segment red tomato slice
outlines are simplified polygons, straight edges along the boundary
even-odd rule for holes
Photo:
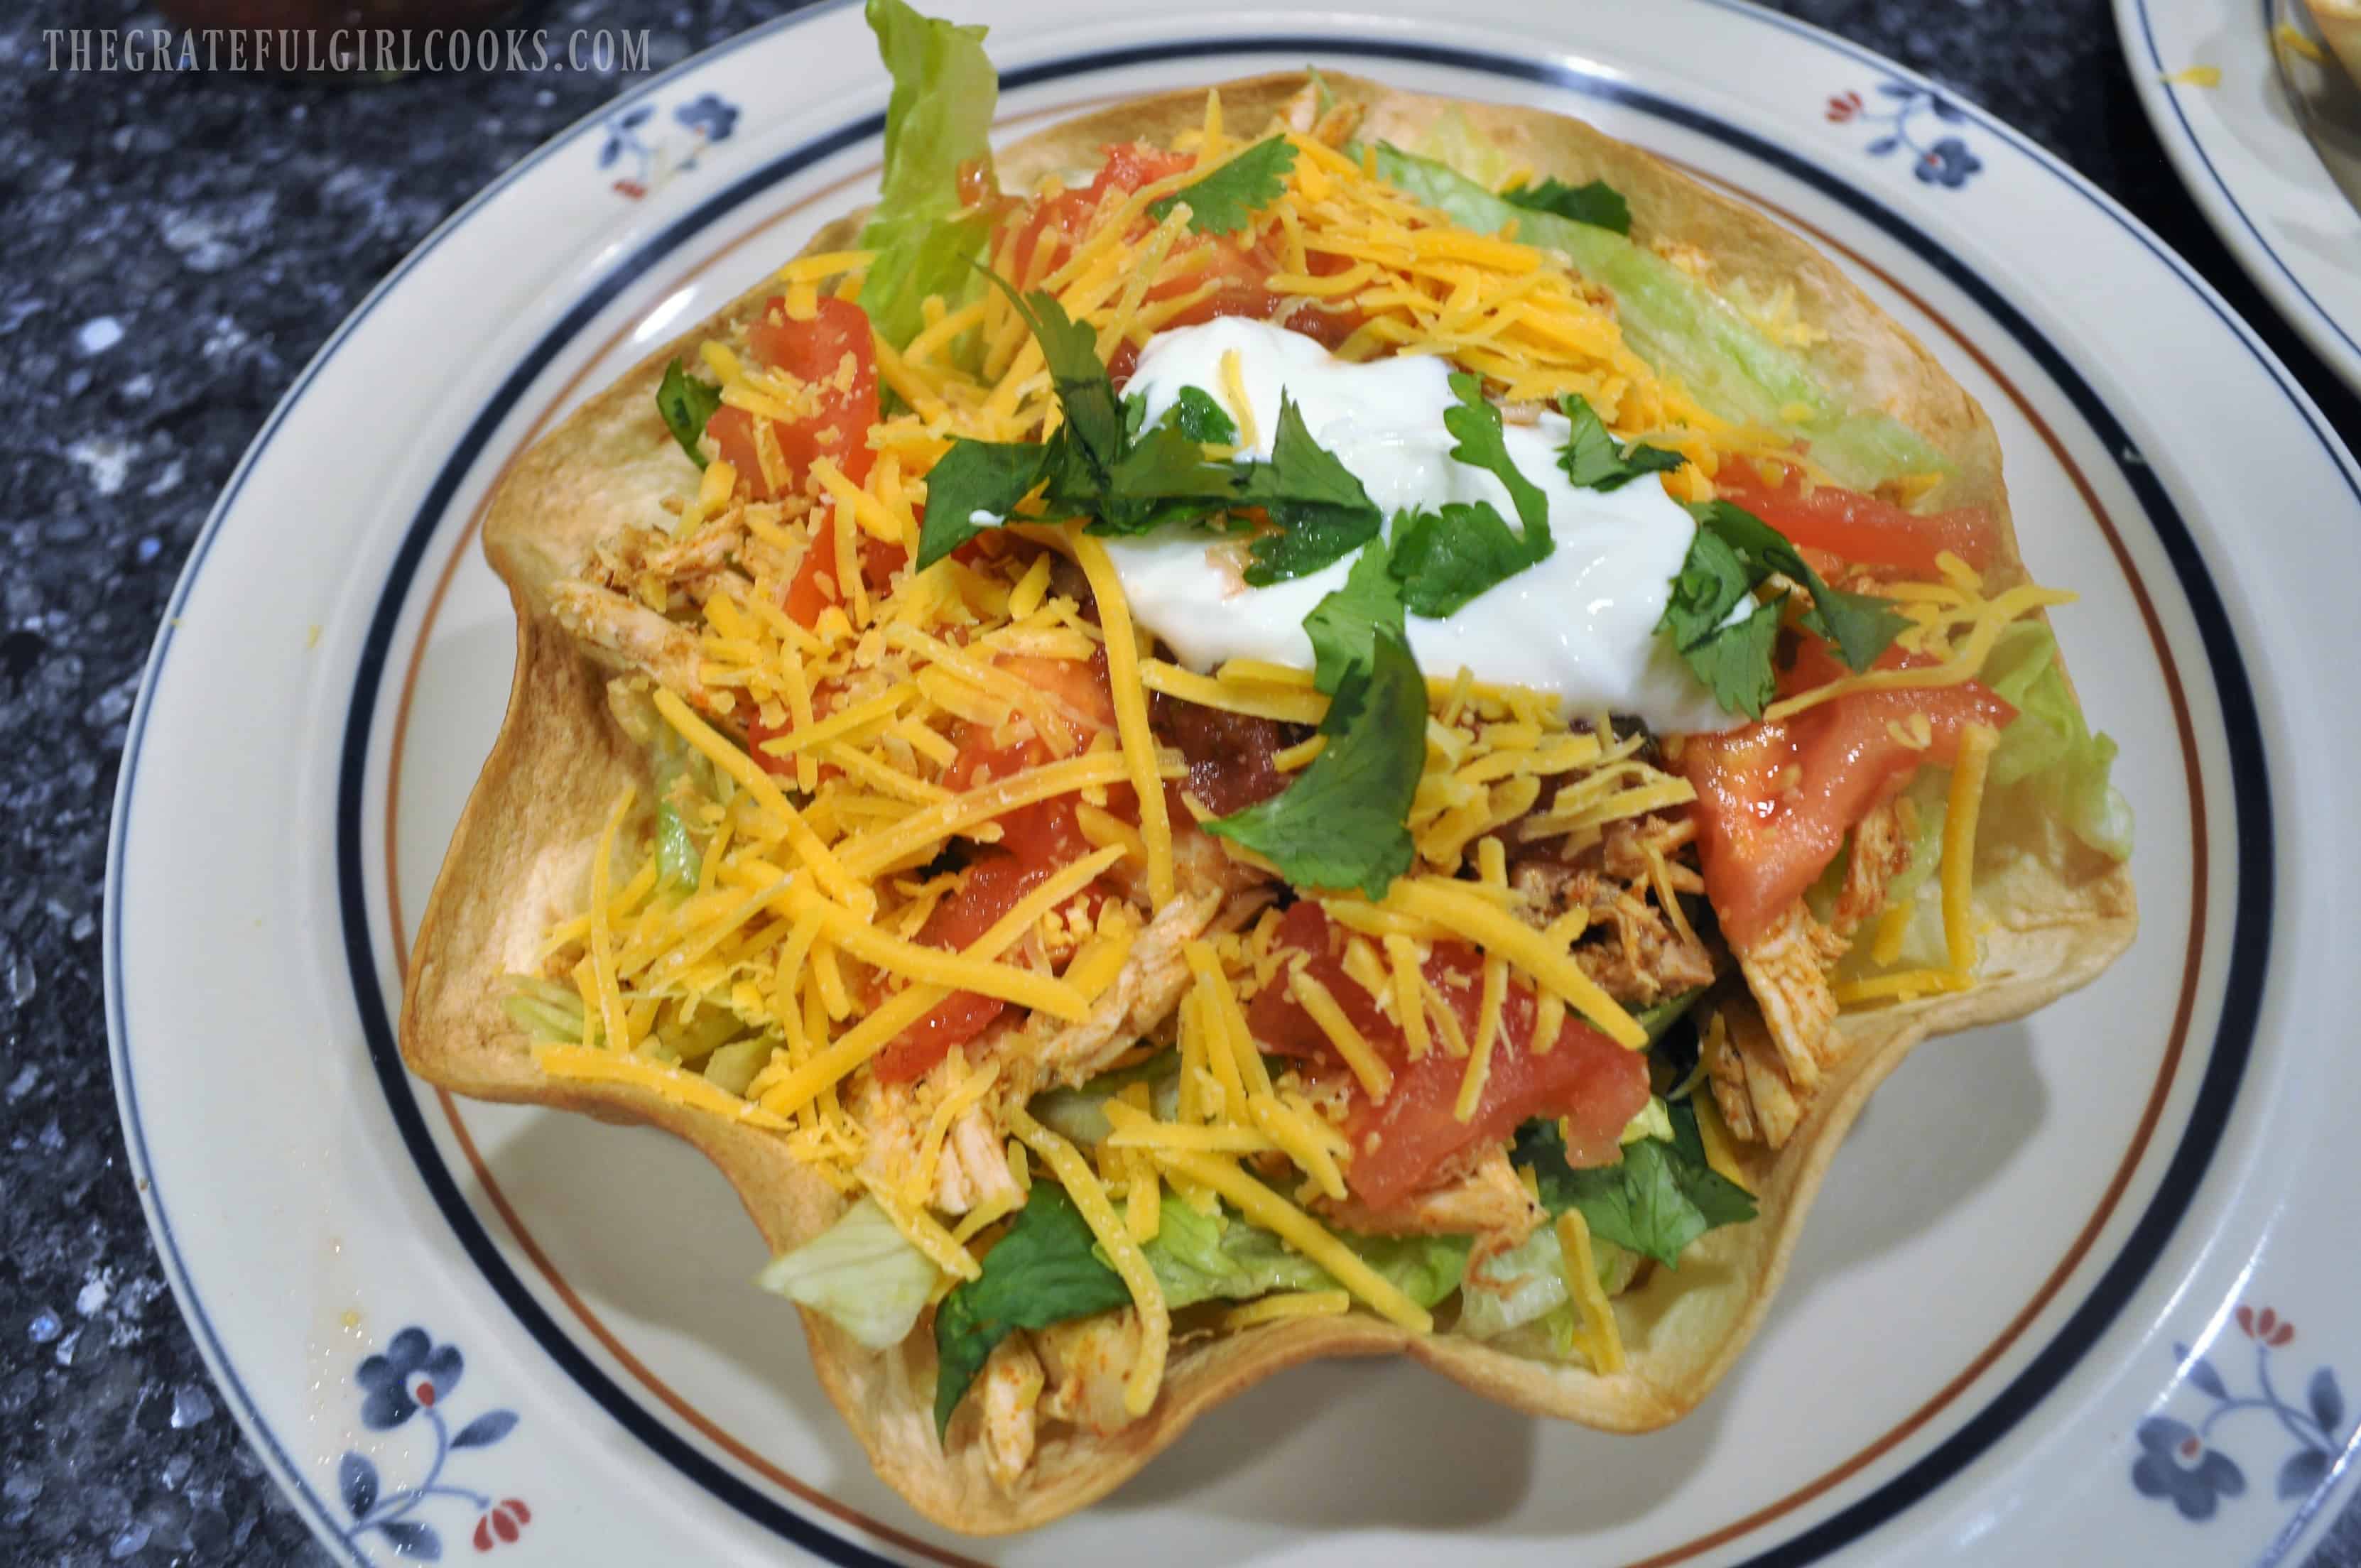
[[[805,420],[771,422],[788,473],[788,488],[798,486],[815,457],[829,455],[856,485],[864,480],[875,458],[866,441],[880,414],[874,347],[868,318],[856,303],[831,298],[819,300],[817,316],[806,323],[787,318],[784,299],[773,298],[750,331],[750,349],[758,364],[821,387],[818,410]],[[707,425],[722,453],[756,499],[773,496],[756,453],[754,416],[727,406],[716,411]]]
[[[1277,935],[1280,946],[1310,954],[1304,970],[1329,989],[1342,1008],[1394,1069],[1395,1080],[1384,1101],[1372,1103],[1355,1079],[1344,1128],[1354,1151],[1348,1173],[1350,1190],[1375,1210],[1397,1205],[1427,1186],[1448,1162],[1469,1148],[1503,1143],[1525,1121],[1538,1116],[1563,1117],[1571,1124],[1567,1157],[1577,1165],[1609,1163],[1616,1157],[1620,1132],[1650,1098],[1644,1054],[1626,1049],[1571,1015],[1550,1051],[1537,1055],[1529,1050],[1537,1001],[1532,986],[1511,976],[1482,1095],[1471,1119],[1463,1123],[1453,1113],[1467,1065],[1439,1044],[1413,1061],[1401,1033],[1345,970],[1330,946],[1343,937],[1315,903],[1304,899],[1289,910]],[[1331,1075],[1344,1070],[1326,1036],[1287,992],[1282,967],[1279,977],[1256,995],[1249,1010],[1249,1026],[1259,1045],[1279,1054],[1325,1065]],[[1450,1004],[1471,1040],[1478,1029],[1482,956],[1466,943],[1435,942],[1423,973]]]
[[[1993,559],[1998,536],[1990,517],[1982,509],[1966,508],[1927,515],[1916,514],[1860,492],[1822,484],[1806,493],[1800,476],[1790,470],[1777,485],[1764,480],[1754,462],[1733,459],[1715,477],[1716,491],[1779,531],[1800,548],[1822,550],[1855,565],[1903,567],[1928,574],[1937,572],[1937,556],[1947,550],[1980,571]]]
[[[1925,762],[1946,766],[1955,758],[1960,734],[1971,722],[2004,727],[2016,716],[2014,707],[1978,683],[1952,686],[1855,694],[1833,699],[1785,720],[1758,722],[1730,732],[1687,736],[1677,765],[1697,791],[1698,852],[1708,894],[1731,946],[1743,949],[1795,902],[1835,858],[1847,832]],[[1931,727],[1932,743],[1923,751],[1908,745],[1894,731],[1923,714]]]

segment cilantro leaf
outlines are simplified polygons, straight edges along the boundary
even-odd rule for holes
[[[934,1411],[939,1437],[963,1397],[996,1345],[1017,1329],[1038,1329],[1127,1304],[1131,1296],[1118,1274],[1093,1254],[1094,1235],[1063,1190],[1049,1180],[1037,1180],[1013,1226],[985,1255],[979,1276],[954,1288],[938,1306],[934,1330],[939,1363]]]
[[[1620,445],[1586,400],[1577,394],[1569,394],[1561,400],[1561,410],[1573,426],[1558,464],[1574,486],[1609,492],[1646,473],[1675,471],[1686,459],[1678,453],[1642,444]]]
[[[1370,666],[1376,658],[1376,639],[1385,631],[1402,636],[1406,630],[1399,587],[1389,570],[1386,551],[1382,546],[1366,551],[1355,564],[1343,587],[1325,595],[1304,618],[1303,626],[1315,652],[1314,685],[1321,692],[1333,695],[1355,668]]]
[[[922,571],[989,527],[1005,521],[1020,501],[1039,484],[1056,453],[1051,445],[1030,443],[993,443],[959,439],[927,476],[928,497],[916,566]],[[976,513],[983,513],[994,521],[976,522]]]
[[[1800,624],[1831,640],[1843,661],[1854,670],[1869,669],[1906,623],[1883,598],[1832,589],[1784,536],[1752,514],[1724,500],[1691,507],[1699,526],[1658,624],[1725,710],[1759,718],[1775,690],[1773,653],[1784,596],[1733,620],[1731,615],[1760,584],[1776,572],[1802,584],[1815,601]]]
[[[1240,434],[1233,419],[1206,390],[1193,385],[1184,385],[1165,417],[1188,437],[1202,444],[1236,446]]]
[[[1693,1106],[1681,1102],[1669,1106],[1673,1138],[1643,1138],[1624,1146],[1617,1165],[1576,1169],[1567,1166],[1561,1133],[1554,1121],[1528,1122],[1517,1136],[1511,1158],[1532,1168],[1543,1204],[1554,1212],[1579,1209],[1593,1234],[1677,1268],[1680,1253],[1708,1230],[1752,1220],[1757,1212],[1752,1198],[1706,1163]]]
[[[1040,290],[1021,298],[997,274],[987,274],[1013,302],[1039,345],[1063,413],[1064,422],[1093,470],[1103,478],[1121,455],[1128,423],[1104,364],[1098,358],[1095,332],[1086,324],[1072,322],[1054,295]]]
[[[1749,555],[1769,571],[1778,572],[1803,585],[1813,599],[1813,609],[1801,620],[1804,628],[1830,639],[1846,664],[1856,671],[1867,671],[1908,622],[1892,609],[1890,601],[1875,596],[1846,592],[1830,587],[1785,538],[1756,516],[1728,501],[1717,500],[1690,509],[1699,519],[1701,531],[1712,531],[1743,555]]]
[[[1502,200],[1523,209],[1550,213],[1577,222],[1628,236],[1631,225],[1630,206],[1622,195],[1603,181],[1593,181],[1576,188],[1550,176],[1537,188],[1520,184],[1499,192]]]
[[[1392,571],[1399,582],[1405,609],[1424,618],[1448,616],[1492,587],[1532,565],[1527,546],[1488,502],[1446,503],[1437,510],[1399,516],[1392,538]]]
[[[1507,450],[1500,411],[1483,397],[1481,377],[1466,372],[1454,372],[1448,379],[1458,403],[1444,411],[1444,425],[1457,439],[1449,455],[1454,460],[1491,472],[1508,489],[1524,533],[1528,565],[1546,559],[1554,550],[1544,493],[1518,470]]]
[[[1743,618],[1717,630],[1693,648],[1683,650],[1690,666],[1712,689],[1717,704],[1725,710],[1758,719],[1775,694],[1776,681],[1772,657],[1786,596],[1760,605]]]
[[[1100,534],[1129,534],[1148,532],[1169,523],[1197,520],[1230,505],[1239,484],[1236,469],[1228,465],[1207,462],[1202,444],[1166,422],[1128,445],[1108,473],[1104,491],[1095,499],[1096,519],[1087,531]]]
[[[1163,221],[1180,202],[1186,202],[1191,210],[1187,227],[1194,234],[1229,234],[1246,227],[1253,213],[1279,197],[1295,161],[1295,149],[1280,136],[1275,135],[1241,153],[1198,180],[1151,203],[1148,214],[1158,222]]]
[[[1263,507],[1279,529],[1255,541],[1244,579],[1257,588],[1321,570],[1375,539],[1383,526],[1383,516],[1356,477],[1311,436],[1298,405],[1283,393],[1269,461],[1246,468],[1239,499],[1245,504]]]
[[[1318,658],[1314,683],[1333,699],[1320,729],[1329,744],[1281,794],[1203,827],[1270,859],[1290,883],[1302,887],[1359,888],[1375,899],[1411,866],[1415,850],[1405,822],[1423,767],[1426,686],[1406,641],[1401,603],[1382,543],[1366,548],[1344,587],[1327,595],[1305,620]]]
[[[1670,596],[1656,630],[1669,634],[1695,674],[1711,688],[1723,710],[1759,718],[1776,688],[1772,657],[1783,601],[1760,607],[1734,623],[1730,615],[1750,596],[1763,576],[1731,543],[1711,529],[1699,527],[1679,574],[1672,581]]]
[[[1554,551],[1546,495],[1519,470],[1508,451],[1501,412],[1483,396],[1480,377],[1462,372],[1451,374],[1450,384],[1457,400],[1444,415],[1444,427],[1457,439],[1449,455],[1454,460],[1489,472],[1503,483],[1518,513],[1521,531],[1513,531],[1490,502],[1446,503],[1439,508],[1397,517],[1392,549],[1392,571],[1410,611],[1427,618],[1446,616],[1505,579],[1547,558]]]
[[[677,357],[668,364],[655,393],[656,406],[663,420],[682,449],[700,469],[709,462],[697,444],[712,414],[721,406],[720,389],[688,376]]]
[[[1137,397],[1119,400],[1096,349],[1093,330],[1069,318],[1057,300],[1043,291],[1021,297],[994,275],[1039,344],[1064,415],[1060,429],[1044,443],[994,444],[959,439],[928,476],[928,503],[917,566],[922,570],[987,527],[1005,521],[1016,503],[1038,485],[1046,520],[1093,517],[1094,532],[1130,533],[1206,515],[1229,504],[1239,482],[1234,467],[1207,462],[1202,445],[1165,423],[1141,436],[1146,404]],[[977,512],[996,521],[979,524]]]

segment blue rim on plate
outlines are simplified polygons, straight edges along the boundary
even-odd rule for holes
[[[1832,197],[1932,265],[2012,334],[2101,436],[2155,529],[2199,626],[2228,732],[2239,880],[2222,1020],[2183,1140],[2122,1250],[2050,1343],[1981,1412],[1905,1471],[1829,1518],[1749,1560],[1761,1564],[1807,1563],[1859,1538],[1926,1496],[2018,1423],[2094,1343],[2148,1272],[2198,1188],[2229,1115],[2250,1049],[2269,943],[2272,839],[2259,722],[2226,616],[2186,527],[2112,412],[2058,350],[1999,293],[1910,223],[1854,186],[1763,137],[1629,84],[1603,71],[1387,39],[1273,35],[1111,49],[1047,61],[1007,73],[1010,89],[1127,65],[1221,55],[1344,56],[1398,60],[1477,71],[1624,105],[1724,142]],[[336,865],[346,954],[362,1027],[390,1109],[424,1182],[468,1255],[521,1323],[591,1398],[668,1462],[749,1518],[833,1562],[887,1562],[730,1474],[651,1415],[593,1364],[549,1317],[506,1263],[436,1155],[397,1049],[369,938],[362,870],[361,806],[375,703],[405,597],[445,508],[514,400],[579,328],[653,264],[722,214],[809,163],[879,133],[883,117],[871,114],[811,141],[735,181],[617,264],[522,360],[445,465],[399,548],[364,643],[343,741],[337,795]],[[610,104],[517,166],[461,210],[396,269],[325,345],[270,417],[223,495],[172,597],[131,723],[115,806],[108,882],[108,1014],[131,1159],[180,1301],[219,1378],[282,1481],[333,1536],[334,1517],[259,1414],[193,1292],[161,1196],[152,1189],[123,1004],[120,887],[149,696],[170,648],[171,626],[246,479],[295,401],[376,304],[477,208],[615,111]],[[2208,286],[2135,220],[2055,159],[1980,110],[1963,112],[2113,220],[2192,290],[2272,379],[2332,459],[2341,451],[2308,399]],[[840,5],[830,4],[756,29],[652,81],[620,102],[643,98],[677,76]],[[1909,82],[1917,79],[1876,55],[1796,22],[1709,0]]]

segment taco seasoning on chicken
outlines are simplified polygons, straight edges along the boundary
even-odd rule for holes
[[[885,1475],[935,1519],[984,1531],[1054,1518],[1115,1485],[1213,1399],[1305,1355],[1398,1347],[1493,1398],[1620,1431],[1660,1425],[1702,1398],[1767,1302],[1819,1171],[1867,1082],[1923,1034],[2021,1013],[2096,972],[2131,937],[2127,817],[2044,620],[2074,595],[2031,581],[2016,553],[1989,424],[1923,351],[1792,236],[1575,123],[1301,74],[1141,102],[993,155],[983,34],[870,0],[894,89],[882,203],[588,408],[519,466],[487,534],[526,620],[518,703],[436,891],[404,1020],[412,1064],[460,1091],[636,1115],[694,1137],[730,1171],[775,1249],[761,1285],[805,1308],[824,1379]]]

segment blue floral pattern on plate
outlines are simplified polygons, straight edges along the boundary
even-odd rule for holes
[[[2224,1499],[2240,1497],[2247,1488],[2246,1470],[2231,1453],[2212,1444],[2213,1430],[2226,1418],[2244,1412],[2268,1412],[2295,1446],[2279,1459],[2273,1484],[2274,1497],[2283,1503],[2307,1498],[2328,1477],[2340,1453],[2354,1441],[2342,1388],[2333,1368],[2323,1364],[2306,1382],[2301,1405],[2282,1397],[2272,1378],[2272,1356],[2294,1339],[2295,1327],[2273,1310],[2240,1304],[2233,1314],[2237,1328],[2255,1346],[2254,1393],[2237,1393],[2211,1360],[2182,1343],[2173,1346],[2182,1385],[2197,1390],[2213,1407],[2193,1423],[2160,1414],[2142,1420],[2134,1435],[2140,1450],[2130,1469],[2131,1483],[2140,1495],[2169,1502],[2183,1519],[2193,1523],[2212,1519]]]
[[[1924,116],[1930,116],[1937,126],[1963,124],[1967,116],[1958,105],[1931,88],[1897,80],[1876,84],[1872,100],[1850,89],[1829,97],[1825,116],[1833,123],[1859,123],[1881,131],[1864,148],[1871,156],[1883,158],[1905,150],[1910,154],[1914,175],[1922,182],[1947,189],[1960,189],[1984,166],[1959,135],[1933,135]]]
[[[644,102],[608,117],[596,164],[600,170],[617,170],[609,181],[613,190],[631,200],[642,199],[677,175],[696,169],[699,156],[712,145],[730,139],[741,112],[739,106],[709,90],[673,107],[669,118],[690,135],[685,150],[675,151],[673,139],[655,121],[659,106]]]
[[[470,1539],[479,1552],[517,1541],[532,1516],[529,1507],[518,1497],[500,1498],[443,1481],[443,1473],[455,1453],[492,1446],[505,1439],[520,1420],[516,1411],[497,1408],[478,1415],[454,1431],[442,1407],[459,1386],[466,1365],[456,1345],[435,1343],[424,1328],[405,1326],[382,1349],[365,1357],[356,1367],[353,1381],[361,1393],[361,1423],[373,1431],[392,1432],[423,1415],[433,1432],[435,1452],[423,1476],[411,1486],[388,1490],[375,1461],[356,1451],[346,1451],[337,1465],[338,1493],[353,1522],[342,1531],[343,1539],[357,1547],[374,1535],[404,1559],[438,1562],[444,1550],[442,1535],[432,1524],[412,1516],[434,1499],[459,1499],[478,1513]]]

